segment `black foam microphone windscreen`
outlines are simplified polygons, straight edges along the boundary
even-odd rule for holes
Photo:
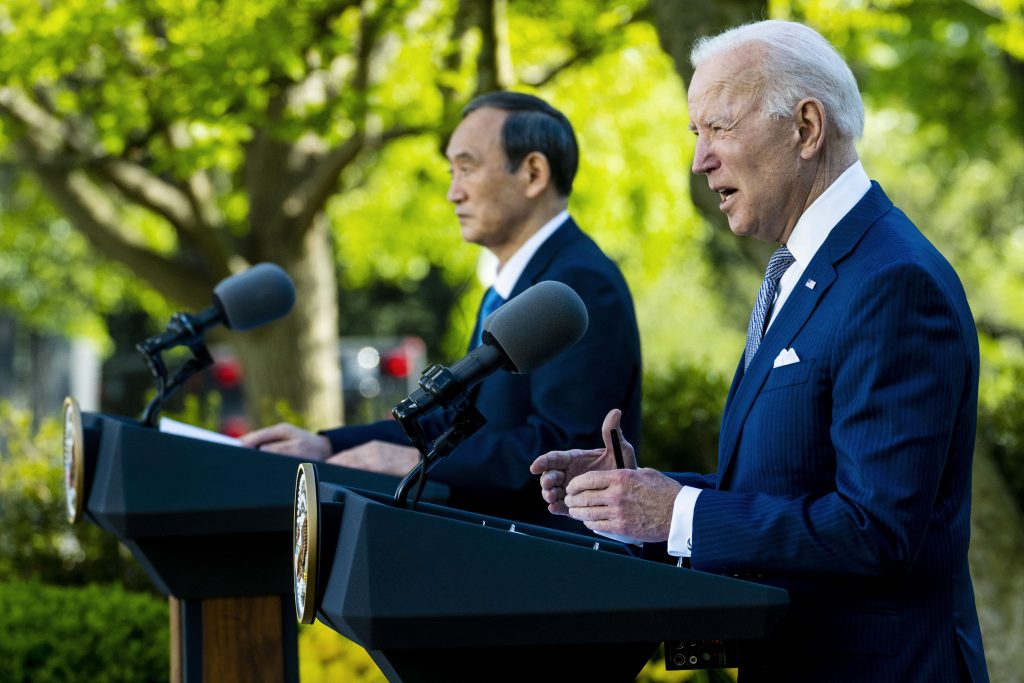
[[[225,326],[233,330],[242,331],[261,326],[286,315],[295,303],[295,290],[292,280],[284,270],[272,263],[260,263],[241,273],[224,279],[215,287],[213,297],[214,303],[223,314]]]
[[[586,332],[588,325],[588,314],[584,303],[573,289],[563,283],[554,281],[544,281],[534,285],[510,300],[488,316],[483,323],[485,343],[489,334],[495,344],[502,349],[518,373],[528,373],[578,342]]]

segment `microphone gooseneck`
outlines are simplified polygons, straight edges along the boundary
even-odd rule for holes
[[[243,272],[224,279],[213,288],[213,305],[195,314],[177,312],[171,319],[165,331],[136,345],[137,350],[143,355],[150,370],[157,383],[157,394],[146,407],[140,421],[147,426],[155,426],[162,403],[190,377],[214,363],[202,337],[207,330],[221,324],[232,330],[244,331],[266,324],[284,316],[290,311],[295,301],[295,290],[291,279],[283,269],[273,263],[260,263]],[[187,346],[194,356],[185,363],[169,382],[162,352],[178,346]]]
[[[498,369],[524,374],[531,372],[578,342],[586,332],[588,321],[586,307],[575,291],[563,283],[544,281],[529,288],[494,311],[483,322],[482,344],[448,368],[435,364],[425,370],[419,381],[419,388],[393,408],[392,413],[421,454],[421,462],[402,480],[395,495],[395,505],[404,506],[412,482],[419,480],[418,492],[422,492],[429,469],[458,445],[485,424],[486,420],[473,405],[469,394],[470,388]],[[444,407],[457,411],[452,426],[429,446],[418,416],[436,407]]]

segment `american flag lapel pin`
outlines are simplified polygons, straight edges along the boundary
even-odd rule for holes
[[[805,286],[809,289],[813,290],[816,285],[816,283],[813,279],[809,279],[805,282]]]

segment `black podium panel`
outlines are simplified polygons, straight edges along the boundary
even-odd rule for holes
[[[294,479],[300,459],[163,433],[128,420],[87,413],[83,417],[87,472],[91,470],[85,515],[100,527],[118,536],[133,553],[162,592],[183,599],[292,594],[291,544]],[[399,483],[396,477],[324,464],[318,466],[323,480],[359,489],[392,493]],[[447,494],[444,486],[431,485],[425,495],[443,501]]]
[[[352,491],[337,490],[321,485],[321,513],[322,537],[336,527],[336,544],[324,543],[320,563],[322,595],[316,615],[323,623],[364,646],[393,681],[514,680],[521,676],[547,677],[555,666],[561,675],[596,675],[595,680],[624,680],[638,672],[658,641],[694,639],[749,640],[763,638],[784,615],[789,595],[781,589],[639,559],[622,551],[622,545],[608,540],[595,549],[592,538],[526,525],[513,523],[427,505],[412,512]]]

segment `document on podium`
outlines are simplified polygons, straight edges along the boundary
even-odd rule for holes
[[[161,432],[183,436],[190,438],[228,445],[237,446],[241,446],[240,440],[236,438],[184,423],[165,417],[161,417],[159,423],[159,429]]]

